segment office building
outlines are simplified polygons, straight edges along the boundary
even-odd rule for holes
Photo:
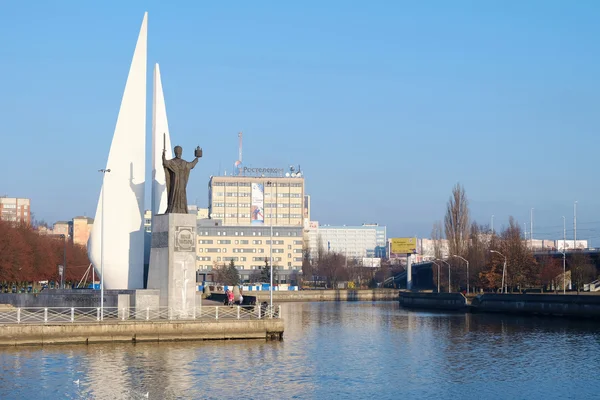
[[[31,220],[30,199],[22,198],[18,198],[0,197],[0,219],[4,221],[27,224],[27,225],[31,224]]]
[[[320,247],[325,251],[330,251],[340,253],[349,258],[359,260],[366,258],[382,258],[376,256],[378,252],[385,254],[386,242],[386,227],[375,224],[365,224],[361,226],[333,226],[325,225],[319,226],[317,221],[311,221],[308,225],[306,235],[311,258],[316,258]],[[383,250],[377,250],[383,246]]]
[[[269,261],[271,244],[271,227],[263,225],[229,226],[224,225],[221,220],[209,219],[198,219],[197,224],[197,268],[200,281],[205,280],[211,281],[211,272],[214,267],[228,264],[233,260],[240,274],[241,282],[248,282],[253,280],[253,274],[257,274],[265,265],[265,260]],[[272,255],[275,281],[281,283],[289,283],[295,281],[302,268],[302,226],[274,226],[272,240]]]
[[[283,176],[284,169],[268,168],[244,168],[247,172],[268,173],[281,176],[244,176],[240,175],[230,176],[212,176],[209,182],[209,217],[222,220],[223,226],[231,226],[270,225],[282,227],[291,226],[302,227],[305,210],[304,178],[298,173],[293,173],[294,177]]]

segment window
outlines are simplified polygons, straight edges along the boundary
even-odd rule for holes
[[[292,264],[291,266],[291,262],[288,262],[288,268],[291,268]]]
[[[294,249],[294,253],[302,253],[302,249]]]
[[[223,252],[225,253],[226,252],[226,248],[223,248],[222,251]]]
[[[257,245],[261,245],[262,244],[262,240],[253,240],[253,244]]]
[[[200,239],[198,241],[199,244],[213,244],[213,240],[207,240],[209,239],[204,240]]]
[[[208,253],[217,253],[221,252],[221,249],[217,248],[207,248],[204,250]]]
[[[245,243],[246,245],[250,242],[248,240],[240,240],[240,244],[244,245]]]
[[[231,244],[231,240],[219,240],[218,239],[217,244]],[[212,244],[212,241],[211,242]]]
[[[198,252],[201,252],[199,253],[203,252],[203,249],[202,248],[198,248]]]
[[[224,186],[224,182],[213,182],[212,186],[213,185],[214,186]]]
[[[292,254],[290,253],[288,253],[288,258],[292,258]]]

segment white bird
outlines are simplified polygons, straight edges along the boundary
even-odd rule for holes
[[[80,383],[80,380],[79,379],[73,382],[73,383],[77,385],[81,384]]]

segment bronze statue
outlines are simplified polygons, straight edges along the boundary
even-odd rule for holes
[[[182,147],[176,146],[174,149],[175,158],[168,160],[164,157],[167,150],[163,149],[162,159],[165,172],[165,176],[168,200],[166,214],[173,213],[177,213],[188,214],[186,188],[189,176],[190,170],[194,168],[202,154],[202,149],[198,146],[195,150],[195,159],[191,163],[181,159],[182,153]]]

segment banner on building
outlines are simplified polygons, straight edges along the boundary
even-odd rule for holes
[[[416,238],[391,238],[391,253],[398,254],[412,254],[416,253],[417,243]]]
[[[259,183],[252,183],[251,188],[251,224],[264,224],[264,185]]]

